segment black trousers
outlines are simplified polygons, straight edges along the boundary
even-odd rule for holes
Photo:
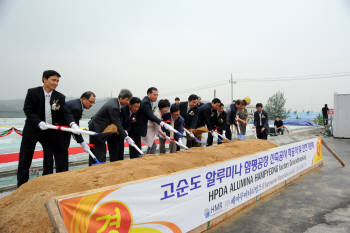
[[[229,124],[226,125],[226,130],[225,135],[227,139],[232,140],[232,133],[231,128]]]
[[[197,143],[196,142],[196,141],[189,136],[187,134],[186,139],[186,145],[188,148],[195,147]]]
[[[107,139],[108,148],[109,152],[110,162],[121,160],[125,159],[124,158],[124,138],[116,134],[114,134],[107,137]]]
[[[40,142],[43,148],[44,154],[44,174],[48,174],[53,172],[53,159],[55,160],[56,168],[56,172],[62,172],[68,170],[68,152],[65,148],[65,144],[66,142],[68,133],[59,131],[52,130],[48,130],[42,131],[36,126],[25,126],[23,132],[20,150],[19,161],[18,165],[17,178],[17,188],[29,180],[29,171],[32,161],[35,148],[37,142]]]
[[[57,164],[54,154],[50,147],[48,148],[43,150],[44,155],[43,158],[43,171],[42,175],[46,175],[51,174],[53,173],[54,165],[54,158],[55,160],[55,164]],[[63,150],[66,152],[67,158],[67,170],[69,169],[68,166],[68,150],[70,143],[71,138],[71,134],[67,132],[59,132],[63,135],[61,135],[60,143],[61,141],[61,146],[63,146]],[[57,170],[57,165],[56,166],[56,172],[60,172],[58,171]]]
[[[206,146],[211,146],[213,142],[213,137],[211,133],[209,131],[207,139],[207,143],[208,145]]]
[[[323,116],[324,125],[327,126],[328,124],[328,116]]]
[[[113,135],[103,136],[89,136],[90,142],[93,146],[92,146],[91,150],[96,157],[99,161],[100,162],[106,162],[106,141],[107,141],[110,159],[111,162],[119,160],[123,160],[124,156],[124,139],[118,135],[114,134]],[[96,162],[90,156],[89,159],[89,166],[90,166]],[[94,129],[89,129],[92,130]]]
[[[132,159],[140,157],[140,153],[133,147],[129,145],[129,151],[130,159]],[[138,148],[142,150],[141,140],[141,136],[140,135],[136,135],[130,134],[129,136],[133,139],[135,143],[138,147]]]
[[[268,129],[266,129],[262,132],[261,133],[261,128],[258,128],[257,126],[256,130],[256,134],[258,139],[262,139],[267,140],[268,132],[267,134]]]
[[[211,133],[208,133],[207,143],[209,147],[210,146],[213,144],[213,137]],[[221,135],[223,132],[223,130],[221,129],[217,129],[217,130]],[[218,140],[218,144],[222,144],[222,141],[219,142]],[[220,135],[219,138],[221,139]]]
[[[283,135],[284,133],[284,128],[279,128],[281,129],[277,129],[276,134],[280,134]]]

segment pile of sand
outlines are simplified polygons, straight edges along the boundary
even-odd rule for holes
[[[141,158],[131,160],[119,161],[66,172],[49,175],[36,178],[23,185],[13,193],[0,199],[0,232],[53,232],[53,228],[51,225],[48,215],[44,206],[45,202],[53,197],[74,193],[127,182],[176,172],[187,169],[199,167],[214,163],[228,160],[245,155],[252,154],[272,148],[277,147],[274,143],[264,140],[246,140],[209,147],[191,148],[190,150],[178,152],[174,154],[146,155]]]

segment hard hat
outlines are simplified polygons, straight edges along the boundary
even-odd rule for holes
[[[248,106],[251,102],[251,99],[249,97],[245,97],[244,99],[247,103]]]

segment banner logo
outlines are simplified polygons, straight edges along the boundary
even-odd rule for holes
[[[89,220],[88,231],[86,232],[109,233],[128,233],[131,227],[132,221],[132,217],[130,211],[124,203],[117,201],[111,201],[102,204],[98,206],[91,216]]]

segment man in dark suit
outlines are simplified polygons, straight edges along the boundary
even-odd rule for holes
[[[140,99],[136,97],[131,97],[129,105],[122,107],[122,124],[124,128],[128,133],[129,137],[131,137],[134,141],[137,146],[141,149],[142,148],[141,141],[141,133],[136,113],[137,113],[140,107],[141,101]],[[137,158],[138,158],[140,154],[139,153],[135,148],[130,145],[129,146],[129,151],[130,159]]]
[[[194,94],[192,94],[188,97],[188,101],[184,102],[180,102],[179,106],[180,110],[180,114],[184,119],[184,127],[188,129],[195,129],[197,124],[198,118],[198,109],[197,104],[198,96]],[[195,140],[193,140],[188,134],[186,137],[187,141],[186,146],[189,148],[195,146],[196,144]]]
[[[182,116],[180,115],[180,111],[179,106],[175,105],[172,105],[170,109],[170,113],[163,114],[162,117],[164,121],[182,134],[183,134],[184,130],[184,120]],[[164,130],[169,137],[181,143],[182,143],[182,139],[179,135],[174,133],[174,132],[168,130]],[[174,141],[170,141],[169,147],[170,151],[170,153],[175,153],[175,152],[180,150],[180,148]]]
[[[231,104],[227,112],[227,122],[229,125],[228,129],[227,128],[226,132],[226,137],[231,140],[232,134],[233,131],[234,133],[234,128],[238,129],[238,125],[236,120],[236,116],[238,111],[241,107],[241,100],[236,100],[235,102]],[[229,130],[229,132],[227,132],[227,130]]]
[[[89,109],[94,105],[96,100],[96,96],[93,92],[89,91],[85,91],[81,96],[80,99],[77,99],[71,100],[67,102],[66,103],[64,107],[65,118],[68,125],[73,129],[80,129],[79,124],[80,119],[82,118],[83,110],[85,109]],[[82,135],[72,133],[73,137],[83,148],[87,153],[89,149],[89,148],[88,144],[83,139]],[[69,148],[69,144],[68,143],[67,148],[68,149]]]
[[[226,122],[227,116],[225,111],[224,110],[224,104],[221,103],[219,109],[218,109],[216,118],[211,118],[212,123],[216,129],[220,134],[225,135],[225,133],[227,126]],[[207,140],[208,146],[212,145],[213,141],[213,136],[210,134],[208,134],[208,136]],[[219,144],[223,143],[221,141],[217,143]]]
[[[141,102],[141,105],[139,110],[136,115],[137,115],[138,120],[140,120],[140,125],[141,137],[145,137],[147,133],[147,124],[149,120],[158,124],[162,127],[166,125],[165,123],[160,120],[156,115],[155,117],[152,107],[152,103],[156,102],[158,97],[158,89],[154,87],[150,87],[147,91],[147,96],[145,96]]]
[[[256,128],[256,134],[258,139],[263,139],[267,140],[267,138],[269,130],[268,116],[267,112],[263,110],[263,106],[261,103],[257,103],[256,106],[257,111],[254,114],[254,125]]]
[[[204,126],[208,126],[207,127],[209,131],[213,131],[214,128],[212,119],[216,118],[217,116],[217,111],[221,103],[220,99],[216,98],[215,98],[209,103],[205,104],[200,107],[199,108],[198,113],[198,117],[197,128]]]
[[[45,160],[45,156],[50,156],[54,155],[56,167],[56,172],[68,171],[68,154],[65,148],[68,133],[49,129],[48,128],[46,123],[63,125],[65,123],[64,118],[63,107],[65,103],[65,96],[55,90],[61,77],[59,73],[53,70],[48,70],[43,72],[42,80],[43,86],[29,89],[26,96],[23,109],[26,116],[25,126],[24,126],[21,144],[20,151],[17,175],[17,185],[18,187],[28,181],[29,177],[29,171],[31,164],[36,143],[40,142],[44,151],[44,170],[43,175],[48,174],[51,169],[47,167],[51,165]]]
[[[83,109],[90,109],[95,102],[95,95],[92,91],[88,91],[83,93],[80,99],[76,99],[66,102],[63,108],[65,120],[66,121],[65,125],[69,125],[73,129],[80,129],[79,122],[82,117]],[[51,151],[44,151],[44,164],[46,164],[45,172],[44,174],[53,174],[53,155]],[[72,133],[74,139],[83,147],[84,151],[88,152],[89,148],[88,144],[84,141],[83,137],[79,134]],[[71,133],[66,133],[67,138],[63,141],[67,143],[63,146],[65,146],[65,150],[67,150],[67,154],[70,145],[71,137]]]
[[[118,98],[112,98],[107,101],[91,119],[89,122],[89,130],[101,133],[105,130],[108,125],[112,124],[116,125],[118,129],[118,133],[106,136],[105,135],[97,136],[90,136],[90,142],[93,146],[92,151],[97,158],[101,162],[106,162],[106,147],[105,142],[107,141],[109,152],[111,162],[119,160],[123,160],[124,148],[124,138],[128,139],[121,122],[121,107],[128,104],[132,94],[128,89],[124,89],[120,91]],[[90,165],[95,162],[90,157],[89,164]]]
[[[322,109],[322,112],[324,124],[326,127],[328,124],[328,112],[329,108],[328,107],[326,103]]]
[[[198,117],[197,128],[204,126],[206,126],[209,131],[208,135],[210,135],[213,131],[214,130],[213,119],[217,118],[217,111],[221,103],[220,99],[216,98],[215,98],[210,102],[212,103],[203,104],[198,110]],[[199,140],[201,139],[201,135],[196,136]]]

